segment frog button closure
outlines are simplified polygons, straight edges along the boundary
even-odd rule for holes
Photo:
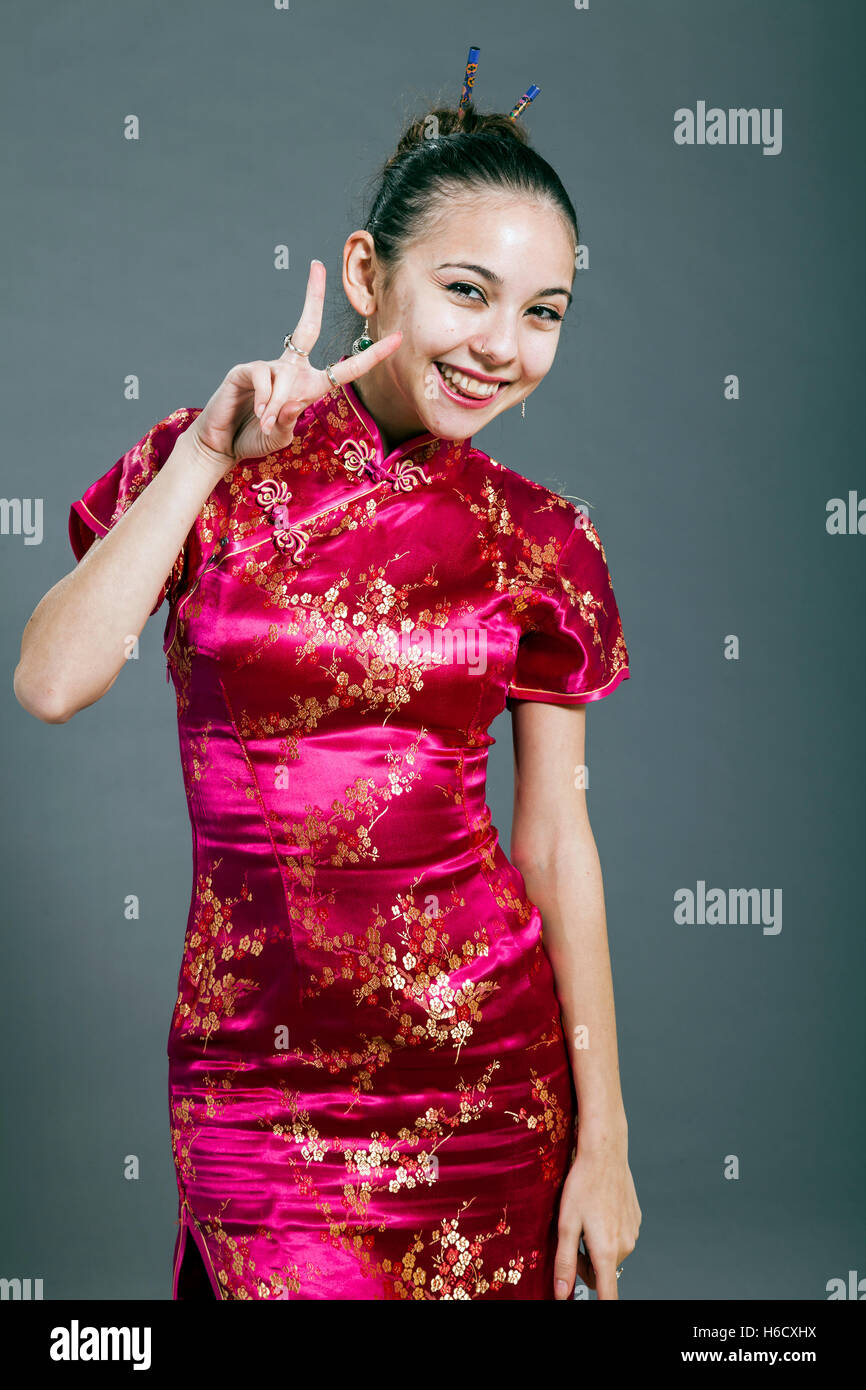
[[[273,542],[276,549],[293,561],[297,560],[303,554],[310,537],[309,531],[301,525],[294,526],[290,523],[288,507],[292,494],[284,480],[267,479],[260,482],[251,484],[251,489],[256,495],[257,504],[267,513],[274,526]]]

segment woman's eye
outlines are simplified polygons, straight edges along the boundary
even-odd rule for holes
[[[483,295],[478,287],[466,282],[453,282],[447,286],[448,290],[465,299],[471,299],[473,294],[481,296],[481,302],[485,302]],[[544,316],[544,321],[553,322],[558,322],[562,321],[562,315],[546,306],[535,306],[530,312],[539,317]]]
[[[470,290],[481,293],[476,286],[471,285],[466,282],[455,282],[448,286],[449,290],[454,292],[464,298],[470,298],[469,294],[464,291]]]

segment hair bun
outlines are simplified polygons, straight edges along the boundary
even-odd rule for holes
[[[471,99],[465,107],[462,120],[457,107],[438,107],[411,121],[404,131],[393,154],[386,163],[386,167],[426,141],[455,134],[490,134],[513,139],[526,146],[530,143],[525,129],[517,119],[511,119],[507,114],[478,112]]]

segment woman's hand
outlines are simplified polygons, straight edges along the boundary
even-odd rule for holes
[[[582,1146],[579,1138],[577,1153],[563,1188],[559,1211],[558,1242],[554,1268],[554,1292],[556,1300],[573,1297],[576,1272],[588,1287],[597,1290],[598,1299],[619,1299],[616,1269],[635,1247],[641,1221],[641,1213],[624,1146],[620,1143],[595,1145],[589,1140]],[[579,1249],[581,1234],[587,1253]]]
[[[286,447],[292,440],[296,421],[305,408],[333,388],[326,371],[315,369],[306,358],[287,347],[278,360],[245,362],[233,367],[189,428],[190,440],[210,462],[226,473],[242,458],[263,456]],[[310,352],[320,335],[327,269],[321,261],[312,260],[303,311],[291,338],[296,347]],[[403,336],[398,330],[332,368],[333,376],[341,384],[357,379],[397,349]]]

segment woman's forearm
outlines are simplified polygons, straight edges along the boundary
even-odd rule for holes
[[[23,631],[20,659],[14,675],[15,696],[28,711],[48,722],[64,722],[106,693],[122,669],[130,651],[131,639],[139,636],[200,510],[225,470],[216,456],[212,459],[183,432],[162,467],[106,535],[93,543],[78,565],[43,596]]]
[[[575,831],[548,861],[521,869],[529,898],[539,907],[543,922],[543,944],[553,969],[578,1102],[579,1117],[578,1144],[620,1147],[627,1144],[627,1126],[620,1085],[613,988],[607,932],[601,867],[594,838],[588,822]]]

